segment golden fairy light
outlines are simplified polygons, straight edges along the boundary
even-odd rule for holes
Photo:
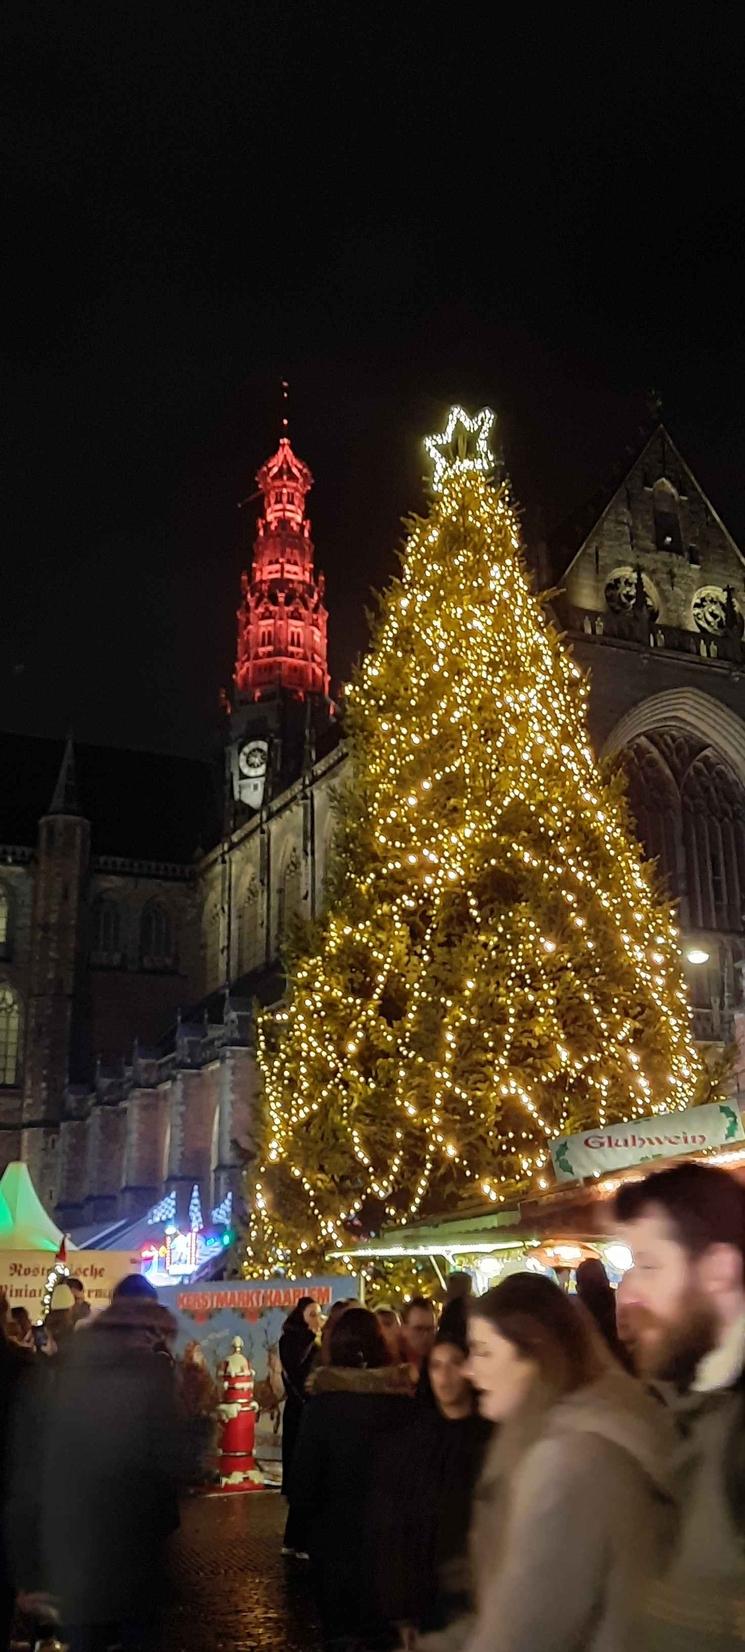
[[[692,1104],[706,1083],[690,1030],[676,927],[631,829],[620,780],[600,775],[586,731],[586,684],[528,585],[507,484],[490,486],[489,411],[472,420],[455,408],[443,436],[427,440],[437,480],[431,512],[412,526],[400,569],[384,600],[370,651],[347,693],[353,764],[343,792],[325,918],[295,964],[285,1008],[259,1021],[258,1053],[265,1098],[265,1148],[253,1192],[245,1271],[307,1273],[359,1231],[483,1196],[496,1203],[542,1181],[550,1139],[584,1126]]]

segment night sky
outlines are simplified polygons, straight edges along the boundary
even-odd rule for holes
[[[230,680],[246,516],[237,509],[279,433],[279,379],[290,379],[292,441],[317,478],[310,502],[318,564],[327,572],[333,676],[338,680],[364,642],[366,593],[391,573],[403,513],[422,504],[422,435],[440,426],[451,400],[497,408],[507,463],[529,521],[555,522],[594,493],[638,435],[655,391],[667,425],[734,534],[745,540],[744,307],[742,60],[721,12],[700,13],[702,33],[692,32],[680,9],[596,10],[598,33],[576,23],[571,9],[521,8],[466,6],[241,1],[44,4],[6,4],[0,21],[6,238],[2,359],[6,434],[0,634],[1,728],[60,736],[71,722],[80,739],[202,754],[217,736],[219,687]]]

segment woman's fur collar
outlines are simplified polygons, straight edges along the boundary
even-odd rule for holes
[[[107,1309],[90,1319],[84,1326],[86,1336],[94,1333],[98,1338],[105,1332],[126,1333],[137,1343],[148,1347],[169,1340],[176,1335],[177,1323],[170,1311],[157,1301],[146,1298],[116,1298]]]
[[[314,1393],[400,1394],[412,1397],[414,1390],[411,1368],[406,1365],[375,1368],[359,1368],[320,1366],[313,1373],[307,1385],[307,1392]]]

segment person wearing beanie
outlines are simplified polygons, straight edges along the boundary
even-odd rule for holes
[[[168,1538],[178,1525],[178,1489],[190,1479],[189,1434],[180,1410],[170,1348],[177,1324],[146,1279],[132,1275],[118,1284],[109,1307],[91,1318],[82,1334],[74,1336],[56,1375],[50,1402],[39,1490],[42,1572],[51,1594],[60,1600],[66,1639],[73,1652],[94,1645],[138,1646],[146,1642],[158,1617],[165,1569],[164,1550]]]
[[[129,1274],[117,1283],[112,1294],[112,1302],[127,1300],[143,1300],[158,1301],[157,1291],[144,1274]]]

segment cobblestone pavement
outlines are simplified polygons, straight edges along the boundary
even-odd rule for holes
[[[162,1635],[162,1652],[278,1652],[317,1652],[319,1642],[311,1598],[307,1565],[282,1559],[280,1552],[286,1505],[276,1492],[192,1498],[185,1505],[174,1555],[175,1601]]]

